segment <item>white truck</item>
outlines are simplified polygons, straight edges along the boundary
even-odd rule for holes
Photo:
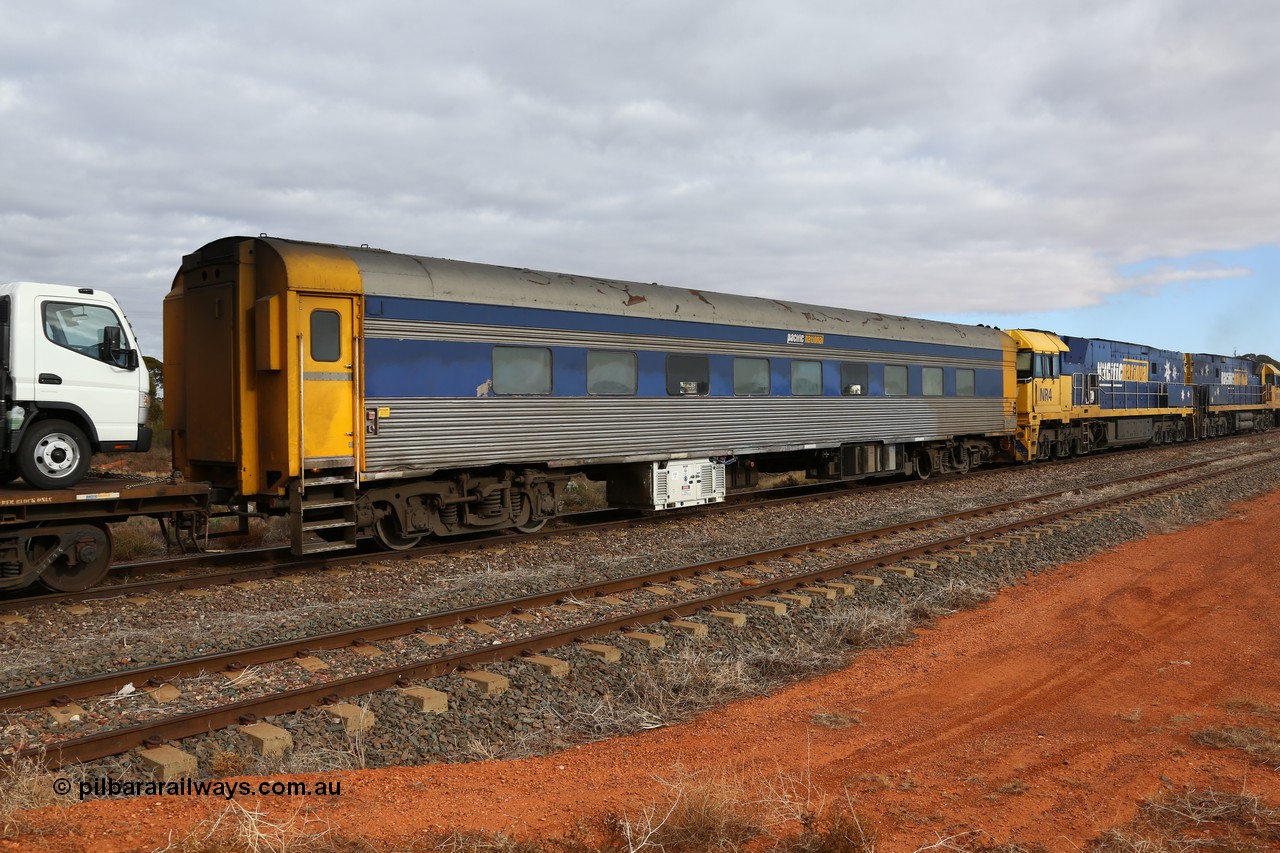
[[[0,284],[0,358],[3,364],[3,443],[0,449],[0,483],[8,483],[20,475],[29,485],[41,489],[67,489],[83,479],[95,451],[148,451],[152,432],[145,426],[150,406],[150,375],[142,363],[135,336],[114,297],[94,289],[28,282]]]

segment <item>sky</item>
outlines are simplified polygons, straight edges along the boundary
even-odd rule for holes
[[[107,288],[121,300],[148,354],[161,354],[161,302],[184,255],[228,235],[271,235],[949,320],[1129,340],[1187,352],[1280,352],[1280,5],[1273,0],[945,0],[791,0],[596,2],[581,0],[366,0],[361,3],[221,0],[217,3],[4,0],[0,9],[0,277]]]

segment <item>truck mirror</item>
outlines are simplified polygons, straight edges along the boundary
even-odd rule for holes
[[[103,330],[103,342],[101,348],[101,359],[110,363],[132,370],[138,369],[138,356],[135,350],[122,348],[123,333],[121,326],[105,326]]]

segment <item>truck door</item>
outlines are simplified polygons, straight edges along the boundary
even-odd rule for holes
[[[300,355],[302,398],[302,455],[304,468],[354,467],[356,463],[356,438],[360,412],[356,381],[358,349],[355,333],[354,301],[351,297],[299,294]]]
[[[78,408],[87,416],[102,443],[114,441],[136,441],[138,437],[140,379],[137,368],[130,369],[124,352],[113,360],[106,351],[106,328],[121,328],[121,345],[132,348],[126,325],[114,308],[104,304],[64,297],[38,297],[34,302],[37,315],[33,324],[39,331],[34,335],[36,380],[34,397],[37,404],[65,404]]]

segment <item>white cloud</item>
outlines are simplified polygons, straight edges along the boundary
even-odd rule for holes
[[[55,17],[33,3],[0,7],[0,218],[0,279],[33,277],[113,287],[158,345],[159,301],[183,255],[220,235],[257,232],[765,295],[905,313],[1071,308],[1126,288],[1186,279],[1119,276],[1116,265],[1275,242],[1280,223],[1271,177],[1280,167],[1280,128],[1267,106],[1280,73],[1280,14],[1269,0],[1217,7],[1189,1],[1096,2],[762,2],[608,4],[496,2],[480,5],[382,1],[347,7],[229,2],[203,13],[156,0],[129,9],[82,1]]]

